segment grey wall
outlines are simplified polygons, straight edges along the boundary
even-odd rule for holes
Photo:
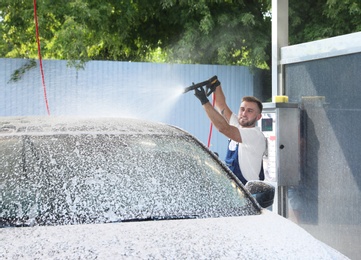
[[[77,71],[66,66],[66,61],[44,60],[43,62],[48,103],[51,115],[109,116],[134,117],[164,122],[183,128],[194,135],[207,145],[210,128],[210,122],[199,102],[192,93],[180,94],[183,89],[194,83],[202,82],[216,74],[222,84],[229,105],[233,111],[237,113],[241,97],[245,95],[255,95],[262,99],[263,72],[257,71],[253,75],[247,67],[233,66],[191,65],[97,61],[92,61],[87,64],[84,70]],[[22,59],[0,59],[0,116],[10,116],[47,115],[44,94],[38,62],[23,74],[18,81],[10,81],[14,72],[24,67],[30,61]],[[221,135],[213,128],[210,149],[219,153],[222,160],[225,156],[227,139]]]
[[[339,250],[352,259],[359,259],[361,252],[361,155],[361,139],[360,135],[361,125],[361,52],[357,53],[286,64],[285,69],[285,79],[286,91],[290,101],[299,103],[301,108],[301,170],[301,184],[291,191],[298,202],[291,204],[294,208],[297,222],[316,237]]]

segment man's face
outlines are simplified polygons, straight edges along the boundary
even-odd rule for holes
[[[238,120],[241,126],[244,127],[253,127],[257,124],[256,123],[262,116],[258,107],[256,103],[254,102],[250,102],[244,101],[243,103],[242,101],[238,114]]]

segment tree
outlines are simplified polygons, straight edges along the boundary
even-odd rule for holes
[[[235,65],[243,65],[262,68],[271,68],[271,0],[122,0],[37,0],[37,10],[41,42],[41,51],[43,58],[69,60],[71,65],[80,66],[88,60],[151,61],[181,63],[193,63]],[[353,32],[361,31],[361,4],[359,0],[289,0],[290,12],[290,43],[293,44],[330,37]],[[1,0],[0,5],[0,56],[18,58],[37,58],[37,50],[33,10],[33,1],[17,0]]]
[[[41,51],[44,58],[88,61],[94,59],[140,61],[151,61],[157,59],[166,62],[249,65],[266,66],[270,59],[267,49],[270,45],[270,17],[266,15],[270,8],[268,0],[257,1],[247,0],[232,1],[228,0],[187,0],[160,0],[156,1],[140,0],[119,1],[115,0],[100,1],[94,0],[65,0],[61,1],[43,0],[37,2],[37,9],[41,41]],[[7,57],[15,57],[36,58],[37,54],[32,2],[20,0],[3,0],[0,4],[0,15],[3,19],[0,24],[3,35],[1,42],[1,55]]]
[[[317,40],[351,33],[361,31],[361,2],[358,0],[319,0],[313,1],[309,0],[305,1],[289,0],[289,21],[290,25],[289,36],[290,44],[295,44]]]

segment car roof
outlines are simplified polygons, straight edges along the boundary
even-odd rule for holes
[[[0,135],[42,134],[67,133],[112,133],[148,135],[150,134],[167,135],[189,135],[184,131],[177,127],[158,122],[147,121],[139,119],[127,118],[104,117],[98,118],[70,117],[55,116],[28,116],[24,117],[0,117]]]

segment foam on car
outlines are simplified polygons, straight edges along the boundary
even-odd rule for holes
[[[0,117],[0,135],[13,134],[24,134],[28,133],[37,134],[37,133],[42,134],[58,132],[64,133],[69,132],[76,132],[80,133],[84,132],[89,133],[94,133],[105,132],[109,133],[116,132],[124,134],[149,134],[184,135],[185,133],[181,129],[158,122],[127,118],[90,118],[68,117],[40,116],[35,117]]]

